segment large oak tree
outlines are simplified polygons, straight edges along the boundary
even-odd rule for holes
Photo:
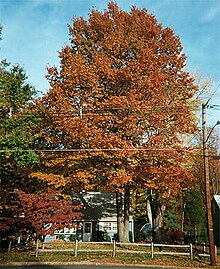
[[[186,57],[183,52],[179,37],[175,35],[172,29],[163,27],[154,16],[148,13],[146,9],[131,8],[130,12],[123,11],[115,3],[110,2],[107,9],[103,11],[92,10],[87,21],[83,17],[73,19],[73,24],[69,27],[70,45],[65,45],[59,53],[60,61],[60,68],[48,67],[48,77],[50,84],[50,89],[48,93],[42,100],[41,104],[45,118],[45,127],[42,136],[46,141],[46,147],[57,150],[52,153],[46,152],[47,159],[44,163],[48,170],[32,174],[56,186],[70,191],[91,190],[108,190],[117,192],[118,232],[120,241],[129,241],[128,233],[130,198],[131,191],[139,187],[146,189],[155,189],[160,196],[164,196],[168,193],[173,192],[177,193],[182,184],[186,184],[193,177],[185,170],[186,157],[183,150],[181,139],[182,135],[193,133],[195,129],[194,116],[192,112],[193,96],[197,90],[189,73],[184,69]]]

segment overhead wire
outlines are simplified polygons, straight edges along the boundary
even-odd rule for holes
[[[204,105],[207,106],[209,102],[216,93],[218,89],[220,86],[220,84],[218,84],[218,85],[214,91],[208,99]]]
[[[51,152],[53,153],[58,152],[96,152],[100,151],[104,152],[113,151],[175,151],[179,152],[184,151],[191,151],[196,149],[190,148],[149,148],[93,148],[95,149],[87,148],[78,148],[76,149],[45,149],[41,150],[33,149],[23,149],[25,150],[19,149],[8,149],[5,151],[10,152],[15,152],[21,150],[25,152],[25,151],[29,151],[31,150],[35,152],[44,152],[42,153]],[[0,150],[0,152],[5,152],[4,150]],[[198,150],[197,148],[196,150]]]
[[[196,108],[198,111],[198,105],[190,105],[186,107],[175,106],[161,105],[162,106],[144,107],[114,107],[92,108],[87,108],[83,109],[83,115],[70,115],[73,111],[71,110],[64,112],[54,112],[53,115],[63,115],[67,114],[67,116],[62,116],[62,118],[67,118],[91,116],[111,116],[113,115],[105,114],[100,114],[102,115],[96,113],[92,114],[93,113],[84,113],[87,111],[106,111],[110,112],[112,110],[133,110],[142,109],[145,111],[155,111],[155,109],[159,109],[164,111],[165,109],[177,111],[186,110],[191,110],[195,111]],[[112,149],[76,149],[44,150],[34,150],[32,151],[39,152],[69,152],[90,151],[141,151],[160,151],[162,150],[181,151],[190,150],[188,149],[174,149],[166,148],[158,149],[160,148],[150,149],[139,149],[135,148],[127,149],[116,148]],[[209,108],[215,109],[219,107],[220,107],[219,105],[209,105]],[[197,132],[191,139],[188,143],[187,145],[191,143],[194,138],[199,134]],[[206,105],[207,105],[216,91],[215,91],[206,103]],[[31,114],[29,115],[18,115],[21,116],[34,116]],[[40,118],[42,117],[46,117],[46,115],[41,115]],[[9,151],[18,151],[16,150],[6,150]],[[4,150],[0,150],[0,152],[4,152]],[[132,117],[132,114],[128,115]],[[30,150],[25,150],[28,151]]]
[[[158,109],[161,110],[158,112],[170,111],[176,112],[181,111],[187,110],[194,111],[198,110],[198,106],[189,106],[185,107],[173,106],[155,106],[151,107],[115,107],[95,108],[86,108],[81,111],[77,110],[77,108],[74,112],[73,110],[69,111],[59,112],[49,112],[49,115],[54,115],[52,116],[59,115],[67,115],[66,118],[69,117],[81,117],[80,112],[84,116],[98,116],[96,115],[103,116],[108,116],[108,114],[92,113],[85,113],[88,111],[93,111],[100,112],[104,111],[108,112],[112,112],[112,110],[131,110],[129,111],[131,116],[133,112],[134,113],[139,114],[143,114],[139,111],[142,110],[144,114],[144,112],[156,112],[158,111],[154,111]],[[33,114],[19,114],[14,116],[23,117],[29,117],[27,116],[33,117]],[[35,117],[42,118],[48,116],[44,114],[38,115],[40,114],[36,115],[35,116]],[[78,116],[77,114],[73,115],[70,113],[78,113]],[[109,114],[110,117],[113,114]]]

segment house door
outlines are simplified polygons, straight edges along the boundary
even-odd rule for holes
[[[92,222],[84,222],[83,225],[83,242],[90,242],[92,238]]]

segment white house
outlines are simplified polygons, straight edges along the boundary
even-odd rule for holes
[[[104,236],[108,235],[109,239],[112,240],[117,234],[117,221],[116,198],[116,194],[107,192],[81,192],[73,194],[73,202],[82,205],[82,209],[81,210],[83,214],[82,220],[76,221],[77,227],[79,228],[73,228],[71,229],[65,228],[56,232],[53,237],[49,236],[46,237],[46,241],[49,241],[59,235],[63,235],[67,237],[74,233],[78,239],[86,242],[91,241],[102,241]],[[129,228],[131,235],[131,241],[134,241],[134,223],[133,218],[131,215],[129,218]]]

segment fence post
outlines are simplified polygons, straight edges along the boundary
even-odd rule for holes
[[[18,251],[20,249],[21,239],[20,235],[19,237],[18,235]]]
[[[74,256],[77,257],[78,247],[78,240],[76,239],[75,243],[75,247]]]
[[[217,261],[217,246],[215,244],[215,255]]]
[[[154,258],[154,244],[155,243],[151,242],[151,258]]]
[[[8,247],[8,252],[11,252],[12,244],[12,239],[10,239]]]
[[[206,251],[206,246],[204,242],[203,244],[203,251],[204,255]]]
[[[38,257],[39,249],[39,239],[37,239],[36,244],[36,257]]]
[[[113,240],[113,257],[117,256],[116,255],[116,242],[117,241]]]
[[[193,247],[191,242],[190,245],[190,259],[193,260]]]

